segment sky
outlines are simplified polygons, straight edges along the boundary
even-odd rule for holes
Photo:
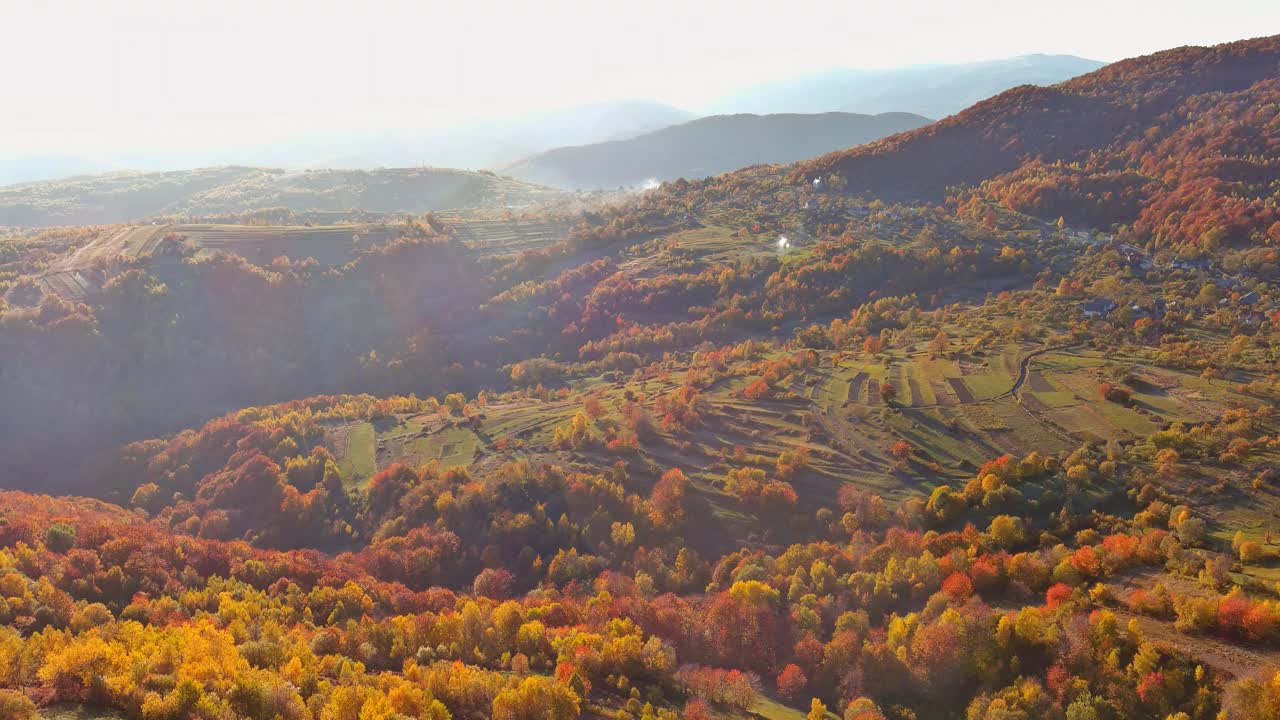
[[[120,155],[136,150],[228,145],[369,129],[417,130],[614,99],[652,99],[696,111],[734,89],[824,69],[960,63],[1034,53],[1062,53],[1109,61],[1185,44],[1211,44],[1280,32],[1280,3],[1275,0],[1071,0],[917,0],[808,2],[801,0],[492,1],[470,0],[399,2],[228,0],[0,0],[0,67],[6,68],[0,94],[0,160],[20,154]]]

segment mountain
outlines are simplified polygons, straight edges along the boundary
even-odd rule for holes
[[[1015,88],[925,128],[798,164],[793,173],[799,178],[835,172],[846,178],[848,192],[902,200],[944,200],[952,186],[981,184],[981,193],[1013,209],[1047,217],[1097,225],[1131,224],[1139,240],[1215,245],[1225,241],[1243,241],[1262,231],[1280,235],[1274,183],[1280,179],[1280,147],[1275,138],[1280,116],[1280,35],[1212,47],[1185,47],[1120,62],[1056,86]]]
[[[694,114],[671,106],[649,101],[631,100],[598,103],[426,131],[368,132],[290,144],[288,148],[266,147],[254,152],[255,161],[290,167],[329,167],[346,168],[395,167],[413,163],[472,169],[494,168],[523,157],[565,145],[581,145],[625,138],[694,119]]]
[[[146,172],[233,165],[273,166],[294,170],[317,167],[346,169],[389,168],[422,165],[476,170],[498,166],[528,155],[567,145],[580,145],[624,138],[693,119],[696,114],[653,101],[628,100],[604,102],[533,113],[514,113],[500,117],[431,129],[368,127],[338,132],[323,130],[290,138],[289,143],[249,141],[232,146],[213,146],[161,151],[125,150],[104,152],[102,157],[0,153],[0,186],[126,169]]]
[[[262,208],[285,208],[291,210],[345,211],[355,208],[375,212],[420,212],[467,207],[521,205],[552,197],[554,191],[490,173],[438,168],[415,168],[380,170],[321,170],[298,172],[252,167],[223,167],[171,172],[122,172],[0,187],[0,225],[31,226],[116,223],[159,215],[183,214],[188,216],[236,214]]]
[[[593,104],[539,114],[524,120],[511,128],[505,144],[509,152],[530,152],[566,145],[579,145],[626,138],[694,119],[696,115],[687,111],[657,102],[634,100]]]
[[[744,114],[707,117],[622,140],[551,150],[503,167],[502,172],[527,181],[565,188],[603,188],[638,185],[650,180],[707,177],[741,167],[763,163],[787,163],[840,148],[854,146],[927,124],[928,118],[906,113],[887,113],[873,116],[844,113],[826,113],[810,115],[796,114],[758,115]]]
[[[718,112],[779,113],[783,112],[814,113],[833,111],[866,113],[909,112],[935,118],[945,117],[1005,90],[1024,84],[1046,85],[1056,83],[1101,68],[1104,63],[1074,56],[1034,54],[998,60],[966,64],[917,66],[876,71],[834,70],[748,88],[720,100],[712,108]]]

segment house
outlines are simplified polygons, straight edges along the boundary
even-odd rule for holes
[[[1149,318],[1156,320],[1163,320],[1167,311],[1168,303],[1162,298],[1158,298],[1152,302],[1148,307],[1136,301],[1131,303],[1128,307],[1132,314],[1134,320]]]
[[[1146,256],[1142,254],[1125,252],[1122,255],[1128,267],[1134,270],[1139,270],[1145,272],[1154,269],[1154,263]]]
[[[1152,257],[1144,250],[1128,244],[1122,244],[1126,256],[1131,264],[1135,264],[1139,266],[1144,270],[1148,271],[1155,268],[1155,263]]]
[[[1243,306],[1253,306],[1260,302],[1260,297],[1256,291],[1250,291],[1250,292],[1242,296],[1237,300],[1237,304]]]
[[[1130,304],[1129,309],[1132,313],[1133,319],[1135,320],[1149,318],[1153,317],[1153,312],[1143,307],[1136,302]]]
[[[1095,298],[1080,306],[1084,315],[1089,318],[1096,317],[1105,317],[1115,310],[1117,306],[1115,302],[1105,298]]]
[[[1174,269],[1197,270],[1208,270],[1211,264],[1209,260],[1191,260],[1177,259],[1170,262],[1170,267]]]

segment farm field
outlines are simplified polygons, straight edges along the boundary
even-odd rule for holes
[[[729,377],[702,390],[703,423],[686,438],[660,431],[661,442],[649,452],[664,464],[688,468],[695,500],[717,519],[717,524],[737,537],[751,537],[758,519],[723,490],[724,457],[738,447],[750,447],[761,465],[800,446],[809,451],[809,469],[792,480],[803,503],[815,507],[833,501],[841,486],[851,484],[900,501],[927,493],[942,482],[961,482],[989,459],[1007,454],[1020,457],[1034,451],[1063,454],[1104,437],[1126,442],[1173,422],[1192,424],[1245,399],[1227,386],[1208,384],[1195,374],[1137,366],[1132,371],[1148,380],[1129,407],[1102,400],[1096,388],[1110,360],[1098,351],[1075,348],[1036,354],[1028,363],[1027,380],[1016,396],[1011,392],[1021,358],[1044,349],[1039,344],[1011,344],[984,357],[985,362],[906,351],[890,352],[887,363],[848,358],[798,371],[789,393],[768,400],[748,401],[740,396],[745,381]],[[566,427],[582,405],[572,400],[526,398],[492,403],[479,412],[477,425],[438,413],[397,416],[393,422],[353,422],[328,430],[327,441],[345,475],[361,488],[372,474],[394,463],[489,468],[506,459],[549,454],[556,429]],[[593,376],[573,382],[574,397],[595,397],[606,410],[601,423],[619,423],[626,396],[654,397],[676,391],[681,366],[660,375],[641,374],[617,383]],[[902,439],[915,449],[914,460],[903,465],[890,456],[887,448]],[[904,389],[890,408],[873,389],[888,381]],[[607,454],[584,450],[577,459],[592,464],[611,461]],[[974,390],[966,398],[945,382],[953,379]],[[708,547],[716,547],[724,537],[707,537]],[[1224,528],[1241,522],[1222,515]]]
[[[758,697],[749,710],[754,716],[766,720],[804,720],[808,717],[808,713],[788,706],[768,697]],[[829,711],[825,715],[826,720],[838,720],[838,716]]]
[[[1027,381],[1014,393],[1020,360],[1044,349],[1036,344],[1013,344],[986,356],[980,364],[973,359],[946,359],[919,352],[896,352],[887,356],[890,364],[845,359],[832,369],[819,371],[821,379],[812,397],[830,414],[856,407],[864,411],[885,405],[878,389],[887,382],[897,388],[894,403],[908,417],[917,418],[919,440],[929,436],[928,425],[939,425],[938,449],[954,448],[939,454],[953,461],[962,459],[955,451],[964,444],[945,438],[954,424],[997,438],[1012,451],[1084,441],[1098,441],[1102,438],[1133,439],[1147,434],[1170,422],[1194,423],[1210,419],[1216,408],[1246,399],[1224,384],[1212,385],[1195,374],[1138,367],[1133,370],[1141,380],[1130,407],[1100,400],[1097,388],[1112,360],[1100,352],[1077,349],[1054,350],[1028,359]]]
[[[39,276],[38,281],[44,291],[67,300],[82,300],[97,288],[96,283],[79,270],[56,270]]]
[[[506,404],[482,415],[486,419],[473,421],[438,413],[403,414],[376,422],[365,421],[335,424],[326,427],[326,445],[336,458],[345,478],[352,487],[363,488],[375,473],[395,463],[416,467],[433,463],[442,468],[469,467],[481,459],[499,437],[548,443],[555,426],[572,415],[573,408],[527,403],[515,405]]]
[[[351,487],[363,487],[376,471],[376,433],[372,423],[366,422],[340,424],[326,428],[326,444],[337,460],[345,482]]]
[[[511,254],[548,245],[563,239],[568,232],[570,226],[565,222],[534,220],[491,220],[469,219],[451,222],[456,238],[475,253],[485,255],[496,255]]]

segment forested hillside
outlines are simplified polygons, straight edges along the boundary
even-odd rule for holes
[[[928,127],[861,148],[833,154],[799,165],[797,174],[840,173],[852,194],[869,193],[887,199],[964,200],[947,188],[978,185],[977,193],[1015,210],[1051,220],[1061,216],[1069,222],[1099,226],[1131,225],[1135,238],[1194,252],[1256,240],[1275,225],[1276,101],[1280,71],[1279,39],[1271,37],[1209,48],[1182,48],[1113,64],[1057,86],[1016,88]]]
[[[1265,720],[1280,715],[1280,370],[1280,273],[1273,222],[1277,126],[1269,114],[1280,38],[1131,59],[1057,87],[1013,90],[943,122],[867,146],[784,167],[758,166],[558,213],[427,214],[379,225],[324,261],[306,255],[307,233],[266,263],[199,244],[200,224],[180,225],[140,247],[114,225],[18,233],[0,246],[0,511],[0,717],[25,719],[66,702],[142,720],[734,719],[889,720]],[[84,275],[81,295],[51,291],[52,271]],[[221,217],[219,229],[266,219]]]

